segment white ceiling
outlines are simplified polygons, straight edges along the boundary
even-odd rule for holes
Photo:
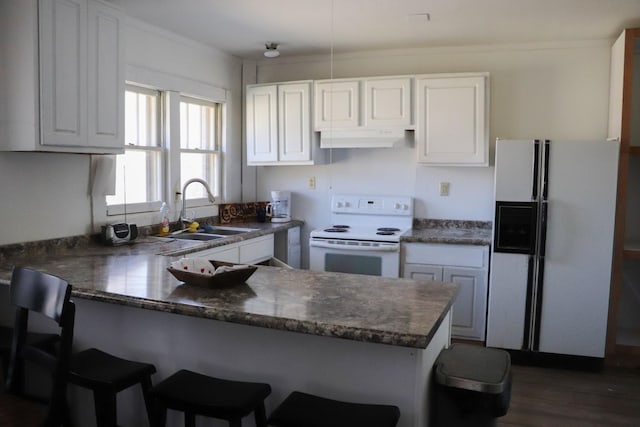
[[[640,26],[640,0],[111,0],[123,7],[128,15],[213,46],[231,54],[244,58],[260,58],[266,42],[278,42],[283,56],[327,53],[333,48],[335,53],[362,50],[400,48],[453,46],[481,44],[565,41],[615,38],[623,28]],[[430,13],[430,22],[408,15]]]

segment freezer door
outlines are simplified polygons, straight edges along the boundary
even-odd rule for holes
[[[496,140],[495,195],[495,201],[523,202],[527,202],[535,200],[534,191],[537,185],[535,182],[538,175],[534,174],[535,152],[536,145],[533,140]]]
[[[551,141],[550,148],[547,214],[546,245],[540,313],[539,351],[543,352],[604,358],[610,284],[617,182],[619,142],[573,142]]]
[[[493,253],[491,261],[490,284],[488,306],[487,331],[487,346],[494,347],[519,350],[525,348],[528,344],[524,338],[529,329],[527,325],[527,295],[529,276],[529,255],[504,253]]]

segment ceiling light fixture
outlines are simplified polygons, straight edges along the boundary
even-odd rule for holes
[[[277,57],[281,54],[278,50],[278,44],[276,43],[269,43],[265,44],[266,49],[264,53],[264,56],[268,58],[273,58]]]

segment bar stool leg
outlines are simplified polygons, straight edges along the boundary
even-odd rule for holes
[[[141,380],[140,384],[142,391],[146,409],[147,411],[147,415],[149,423],[152,424],[153,410],[153,404],[152,400],[148,394],[148,390],[152,387],[152,383],[149,375]]]
[[[256,407],[254,412],[256,427],[267,427],[267,423],[265,406],[263,401],[263,403]]]
[[[152,407],[151,418],[150,423],[151,427],[165,427],[166,423],[166,418],[167,410],[164,405],[157,401],[152,399],[151,401]]]
[[[116,397],[115,392],[104,390],[94,390],[94,401],[97,425],[99,427],[116,427]]]
[[[195,427],[195,414],[191,412],[187,411],[185,411],[184,414],[184,419],[185,427]]]

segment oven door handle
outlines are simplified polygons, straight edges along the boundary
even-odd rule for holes
[[[371,246],[340,244],[335,244],[322,241],[317,241],[311,240],[309,244],[312,247],[335,249],[347,250],[356,251],[379,252],[395,252],[399,250],[399,245],[394,243],[386,244],[379,246]]]

